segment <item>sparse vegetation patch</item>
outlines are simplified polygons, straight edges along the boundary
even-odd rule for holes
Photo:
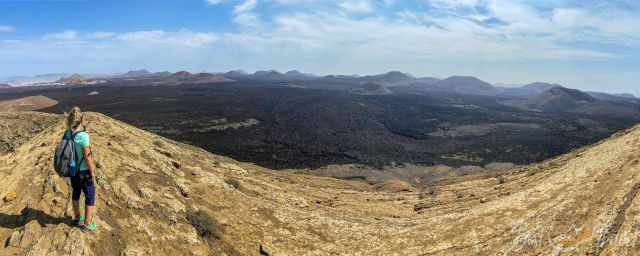
[[[241,189],[241,185],[240,181],[234,178],[227,178],[226,177],[225,182],[230,185],[236,189]]]
[[[187,218],[191,224],[197,231],[200,236],[205,238],[218,239],[216,240],[222,239],[223,233],[223,228],[215,218],[209,213],[203,210],[197,210],[193,211],[189,211],[187,214]]]

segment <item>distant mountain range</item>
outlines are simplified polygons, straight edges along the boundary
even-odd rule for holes
[[[443,79],[428,77],[418,77],[398,71],[393,71],[382,74],[362,76],[354,75],[337,75],[319,76],[294,70],[283,73],[274,70],[258,71],[252,73],[236,70],[223,73],[191,73],[187,71],[154,73],[143,69],[130,71],[122,74],[90,78],[77,74],[57,80],[58,84],[73,85],[85,85],[95,83],[101,80],[109,84],[124,86],[157,85],[207,84],[225,82],[235,82],[268,86],[281,86],[305,89],[315,89],[339,91],[360,95],[387,95],[391,94],[420,95],[427,97],[438,97],[449,102],[459,101],[461,96],[484,97],[503,106],[527,111],[555,113],[572,113],[626,117],[640,115],[640,100],[631,94],[610,94],[599,92],[585,92],[564,87],[559,84],[537,82],[517,87],[496,86],[472,76],[453,76]]]
[[[15,87],[32,85],[40,83],[46,83],[53,82],[67,76],[67,74],[61,73],[53,73],[49,74],[43,74],[32,76],[16,76],[8,77],[0,79],[0,83],[8,84]]]
[[[240,71],[231,71],[220,75],[238,80],[250,80],[284,82],[280,85],[302,88],[342,90],[355,94],[366,95],[381,95],[397,93],[404,94],[431,95],[435,93],[455,95],[471,95],[495,97],[497,102],[504,105],[530,111],[551,112],[562,112],[618,116],[634,116],[640,114],[640,99],[630,94],[610,94],[598,92],[584,92],[579,90],[567,88],[559,84],[539,82],[528,84],[518,87],[507,87],[495,86],[487,82],[472,76],[453,76],[443,79],[424,77],[419,78],[399,71],[393,71],[377,75],[360,76],[354,75],[349,76],[339,75],[318,76],[297,71],[291,71],[284,73],[272,71],[258,71],[252,74]]]
[[[418,93],[439,92],[443,92],[478,95],[494,95],[498,93],[494,86],[477,78],[468,76],[453,76],[442,80],[438,80],[434,78],[425,81],[425,79],[417,80],[409,85],[405,88],[400,88],[401,91],[407,90],[410,92],[412,91]]]
[[[362,76],[354,75],[332,75],[320,76],[308,73],[304,73],[294,70],[283,73],[273,70],[250,73],[238,70],[222,73],[218,73],[225,77],[236,80],[256,80],[290,82],[314,82],[335,83],[359,85],[370,83],[378,84],[391,89],[394,87],[404,87],[400,91],[428,92],[431,91],[450,92],[466,94],[524,97],[532,96],[541,93],[554,87],[562,87],[562,85],[551,83],[537,82],[516,87],[495,86],[487,82],[472,76],[452,76],[445,79],[441,79],[430,77],[415,77],[407,73],[397,71],[393,71],[382,74]],[[618,100],[622,100],[619,98],[637,99],[633,94],[611,94],[596,92],[588,92],[599,99]]]
[[[192,74],[186,71],[181,71],[168,76],[168,78],[177,80],[175,82],[181,82],[204,83],[226,82],[233,81],[233,80],[227,78],[221,75],[206,73],[202,73]]]
[[[559,87],[562,85],[540,82],[534,82],[536,83],[527,84],[523,86],[517,87],[499,87],[502,95],[509,96],[518,96],[523,97],[535,95],[539,94],[554,87]]]
[[[179,71],[174,73],[166,72],[159,72],[153,73],[146,70],[135,70],[122,74],[102,78],[111,83],[127,85],[133,83],[133,84],[140,83],[158,85],[176,85],[188,83],[193,84],[206,83],[229,82],[233,80],[219,74],[203,73],[198,73],[194,74],[187,71]]]
[[[90,81],[90,79],[86,77],[79,74],[73,74],[73,75],[66,77],[64,77],[56,81],[56,83],[69,84],[82,84],[86,83]]]
[[[140,70],[135,70],[129,71],[126,73],[119,76],[121,77],[140,77],[152,75],[154,73],[149,72],[148,70],[142,69]]]
[[[590,95],[578,90],[556,86],[548,89],[532,97],[522,100],[511,100],[511,105],[524,109],[548,112],[561,112],[573,109],[583,104],[595,104],[599,101]]]
[[[513,98],[502,102],[503,104],[525,110],[543,112],[561,113],[562,112],[609,116],[614,117],[631,117],[640,115],[640,100],[633,98],[627,98],[615,95],[600,93],[589,93],[574,89],[567,88],[560,86],[555,86],[534,95],[524,98]]]
[[[566,96],[575,94],[563,89],[553,89],[565,87],[558,84],[537,82],[517,87],[497,86],[472,76],[453,76],[443,79],[428,77],[416,77],[410,74],[397,71],[392,71],[382,74],[361,76],[357,75],[332,75],[320,76],[295,70],[288,71],[283,73],[273,70],[266,70],[249,73],[239,70],[235,70],[224,73],[198,73],[194,74],[186,71],[181,71],[174,73],[166,72],[151,72],[144,69],[113,75],[74,75],[70,76],[60,73],[46,74],[29,77],[12,77],[0,81],[13,86],[20,86],[55,82],[64,84],[81,83],[102,79],[119,83],[129,83],[145,81],[152,84],[163,85],[174,85],[184,83],[207,83],[241,81],[258,81],[275,82],[281,85],[302,88],[343,90],[357,94],[377,94],[406,93],[413,94],[446,93],[516,98],[516,101],[526,100],[516,105],[512,99],[508,105],[523,107],[530,106],[534,109],[560,109],[559,105],[571,103],[556,103]],[[639,99],[630,94],[611,94],[599,92],[583,92],[597,101],[604,101],[624,103],[640,103]]]
[[[616,101],[620,101],[627,102],[636,103],[640,101],[640,99],[635,96],[632,94],[610,94],[598,92],[585,92],[587,93],[593,97],[601,100]]]

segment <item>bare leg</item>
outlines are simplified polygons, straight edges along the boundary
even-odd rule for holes
[[[85,223],[83,224],[87,225],[92,222],[93,216],[94,206],[89,206],[87,205],[85,209]]]
[[[72,204],[74,215],[74,217],[76,220],[79,219],[80,215],[80,211],[79,202],[78,200],[72,200]]]

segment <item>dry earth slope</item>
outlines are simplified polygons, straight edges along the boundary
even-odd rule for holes
[[[58,104],[57,101],[47,97],[40,95],[35,96],[30,96],[17,99],[10,100],[0,101],[0,111],[32,111],[54,106]]]
[[[640,188],[640,127],[622,132],[603,142],[541,163],[516,170],[500,178],[479,178],[439,185],[422,192],[380,192],[363,183],[277,172],[208,153],[200,149],[171,141],[99,114],[92,113],[88,116],[89,128],[99,165],[98,230],[88,235],[69,225],[68,183],[52,171],[52,150],[63,129],[61,122],[42,131],[10,153],[0,156],[0,241],[1,255],[636,255],[640,248],[640,199],[637,195]]]

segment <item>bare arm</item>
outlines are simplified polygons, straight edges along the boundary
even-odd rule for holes
[[[91,175],[95,180],[95,166],[91,155],[91,147],[89,146],[87,146],[83,148],[83,155],[86,163],[89,169]]]

